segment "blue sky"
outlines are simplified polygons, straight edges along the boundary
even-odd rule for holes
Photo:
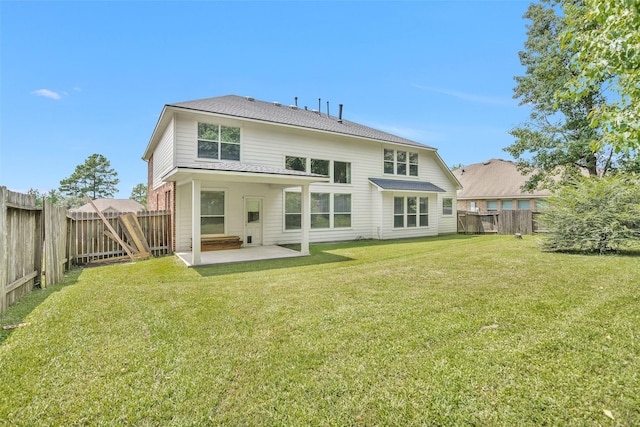
[[[232,94],[292,105],[296,96],[300,105],[316,108],[321,97],[323,111],[329,100],[332,115],[344,104],[343,118],[390,132],[437,148],[446,165],[478,163],[491,158],[511,158],[503,149],[514,141],[507,131],[525,120],[529,113],[512,98],[515,76],[524,74],[517,57],[527,36],[523,16],[529,1],[495,1],[321,2],[299,1],[259,2],[167,1],[57,1],[45,2],[1,0],[0,9],[0,184],[17,191],[54,189],[94,152],[106,156],[120,179],[118,197],[128,198],[135,184],[146,183],[146,164],[141,158],[164,104]]]

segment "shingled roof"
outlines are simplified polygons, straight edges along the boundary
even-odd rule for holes
[[[464,189],[458,190],[457,195],[458,199],[479,199],[494,198],[545,197],[550,195],[550,190],[539,190],[531,192],[523,192],[521,189],[529,177],[521,174],[514,162],[500,159],[492,159],[486,162],[474,164],[456,169],[452,172],[462,185]]]
[[[381,189],[386,190],[411,191],[422,192],[446,192],[443,189],[429,182],[423,181],[414,181],[393,179],[377,178],[369,178],[369,181]]]
[[[435,148],[347,120],[341,120],[337,117],[328,115],[321,112],[293,106],[288,106],[275,102],[267,102],[256,100],[250,97],[243,97],[235,95],[228,95],[218,97],[168,104],[167,107],[171,107],[224,115],[228,116],[299,127],[353,136],[429,149]]]

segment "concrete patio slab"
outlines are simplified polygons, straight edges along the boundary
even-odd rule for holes
[[[197,265],[193,265],[192,260],[192,252],[176,252],[175,254],[189,267],[236,263],[252,261],[275,259],[297,257],[305,256],[301,252],[274,245],[269,246],[261,246],[245,247],[237,249],[201,252],[201,263]]]

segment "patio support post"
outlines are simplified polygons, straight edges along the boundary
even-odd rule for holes
[[[309,255],[309,242],[310,218],[310,197],[309,184],[303,184],[301,196],[302,202],[301,232],[301,248],[300,252],[304,255]]]
[[[201,182],[197,180],[192,180],[192,265],[197,265],[201,264],[201,222],[200,218],[201,208]]]

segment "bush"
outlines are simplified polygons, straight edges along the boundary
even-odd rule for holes
[[[547,250],[592,252],[605,253],[618,250],[640,240],[640,181],[637,177],[620,175],[611,177],[601,178],[592,177],[580,179],[555,191],[550,200],[550,206],[541,219],[550,233],[543,241],[543,247]]]

